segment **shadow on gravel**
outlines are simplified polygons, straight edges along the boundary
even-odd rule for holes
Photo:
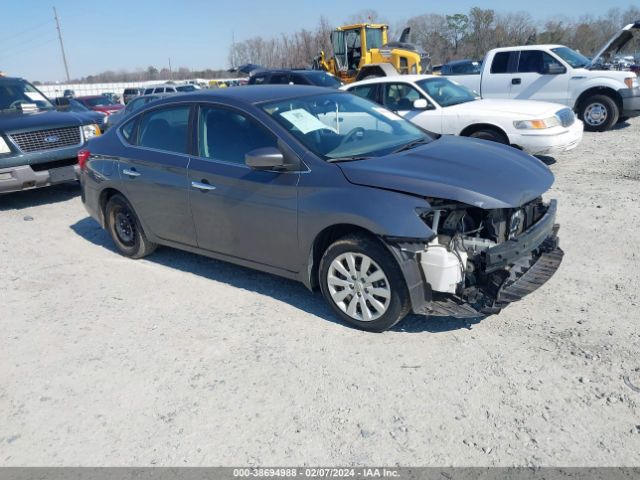
[[[0,211],[17,210],[54,203],[65,201],[80,195],[80,188],[78,183],[66,183],[47,187],[4,194],[0,195]]]
[[[554,157],[543,155],[542,155],[535,156],[548,166],[550,166],[556,164],[557,162]]]
[[[218,260],[167,247],[159,247],[157,251],[144,259],[152,262],[246,290],[271,297],[294,306],[306,312],[345,327],[352,328],[335,316],[319,292],[310,292],[301,283]],[[391,330],[397,332],[413,333],[428,332],[437,333],[460,329],[470,329],[472,324],[478,323],[479,319],[454,319],[447,317],[430,317],[410,315]],[[94,244],[119,255],[108,233],[102,229],[94,219],[87,217],[69,226],[76,234]]]
[[[609,129],[612,131],[624,129],[628,127],[630,127],[631,124],[626,120],[625,121],[619,122]]]

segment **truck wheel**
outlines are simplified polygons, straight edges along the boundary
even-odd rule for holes
[[[141,258],[150,254],[157,248],[157,244],[153,243],[148,240],[136,215],[133,209],[124,196],[117,194],[109,199],[105,207],[105,222],[110,235],[120,253],[125,256],[136,259]]]
[[[592,95],[582,102],[580,110],[580,117],[584,123],[585,130],[602,132],[607,130],[617,123],[619,115],[619,110],[617,105],[613,99],[606,95]]]
[[[325,252],[320,263],[319,275],[322,294],[337,315],[347,323],[363,330],[375,332],[382,332],[392,327],[406,316],[410,309],[409,294],[400,267],[389,251],[375,239],[360,235],[351,235],[335,241]]]
[[[486,129],[477,130],[468,135],[469,137],[474,138],[490,141],[503,144],[508,145],[510,144],[506,135],[499,131],[495,129],[486,128]]]

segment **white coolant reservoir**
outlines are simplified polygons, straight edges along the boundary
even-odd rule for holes
[[[439,292],[450,293],[455,293],[457,285],[463,281],[463,272],[465,268],[467,260],[467,252],[456,251],[458,255],[450,251],[445,246],[437,243],[432,243],[427,246],[427,250],[421,253],[421,265],[427,281],[431,286],[432,290]]]

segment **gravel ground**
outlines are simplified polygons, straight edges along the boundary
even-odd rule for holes
[[[577,150],[548,160],[557,178],[551,195],[559,199],[560,240],[567,255],[559,271],[543,288],[497,315],[473,322],[411,316],[392,331],[381,334],[362,333],[336,321],[320,296],[293,282],[164,247],[146,260],[131,261],[116,254],[107,235],[83,210],[75,184],[0,196],[0,465],[349,465],[471,465],[640,466],[640,391],[640,330],[640,265],[638,247],[640,217],[640,122],[639,118],[609,133],[587,134]]]

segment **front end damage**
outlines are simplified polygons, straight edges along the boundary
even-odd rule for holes
[[[521,299],[541,286],[556,272],[563,258],[557,234],[559,227],[555,222],[557,207],[555,199],[546,204],[539,197],[518,208],[483,209],[456,202],[430,199],[431,209],[418,213],[434,233],[429,243],[396,239],[386,239],[403,269],[409,289],[414,313],[462,318],[497,313],[508,304]]]

